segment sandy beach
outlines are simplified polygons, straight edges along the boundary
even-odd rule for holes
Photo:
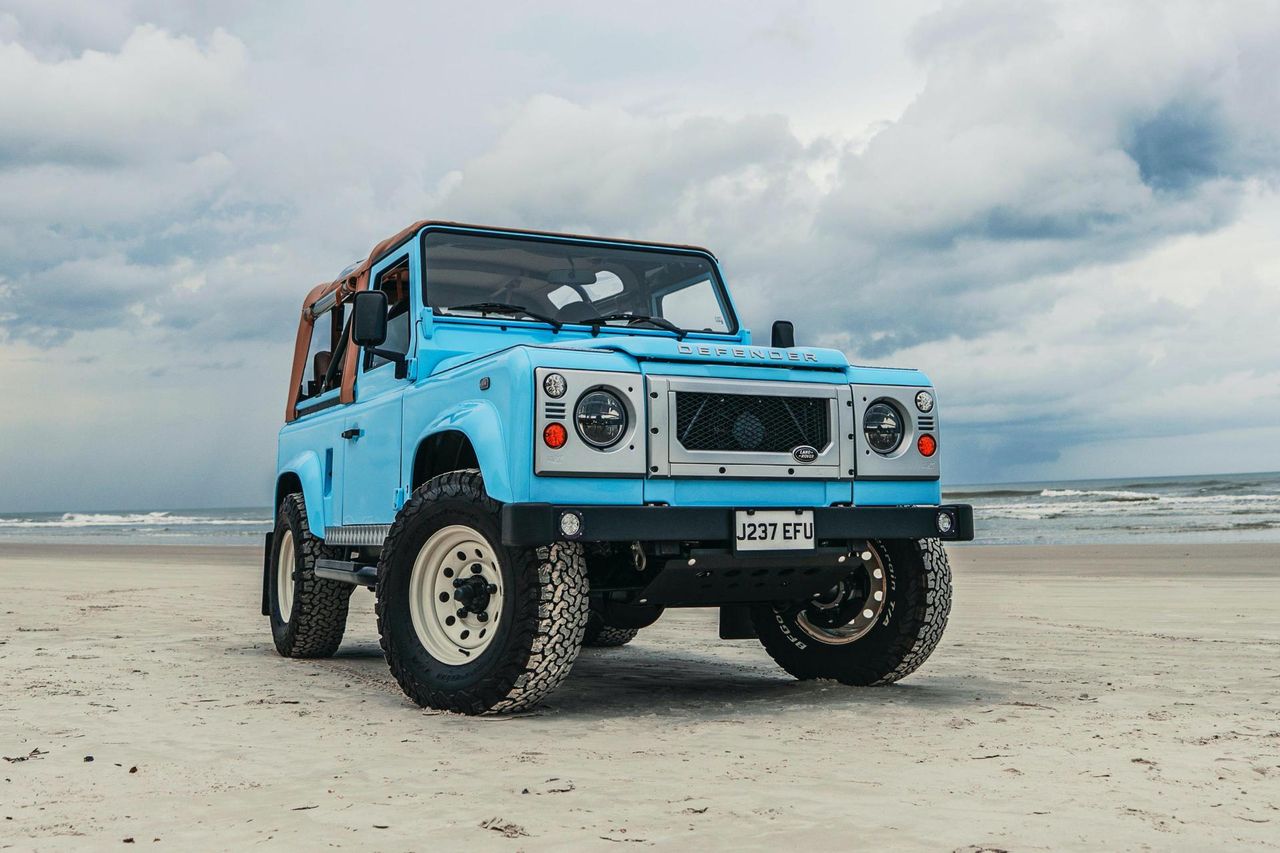
[[[131,843],[163,849],[553,850],[640,847],[980,850],[1263,848],[1280,840],[1280,545],[952,548],[956,598],[948,633],[926,668],[899,685],[874,690],[794,681],[775,667],[755,641],[720,641],[711,610],[671,611],[624,650],[585,650],[568,681],[539,712],[513,718],[476,719],[421,711],[402,696],[379,653],[369,592],[356,591],[344,647],[332,661],[289,661],[276,656],[258,606],[260,557],[253,549],[2,545],[0,559],[6,590],[0,618],[0,849],[81,849]]]

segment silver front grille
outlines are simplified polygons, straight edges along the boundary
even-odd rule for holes
[[[650,477],[760,477],[814,479],[850,478],[854,464],[851,387],[822,383],[770,382],[653,376],[648,378]]]

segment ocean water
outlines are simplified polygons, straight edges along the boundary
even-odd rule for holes
[[[1020,483],[952,487],[944,489],[945,501],[971,503],[975,508],[976,544],[1058,544],[1132,542],[1280,542],[1280,473]],[[0,514],[0,548],[6,542],[52,543],[65,542],[140,544],[208,544],[260,546],[263,534],[272,526],[273,511],[265,507],[216,509]]]
[[[211,509],[44,513],[0,513],[0,548],[6,542],[51,543],[68,542],[134,544],[172,544],[262,545],[263,535],[273,527],[273,512],[267,508],[221,508]]]
[[[1196,542],[1280,542],[1280,473],[1271,473],[1135,478],[962,486],[944,489],[944,500],[973,504],[978,544],[1059,544],[1141,542],[1187,543]]]

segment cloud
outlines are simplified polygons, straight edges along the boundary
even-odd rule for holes
[[[1007,303],[1002,284],[1129,258],[1178,235],[1209,232],[1235,219],[1249,178],[1275,179],[1280,153],[1263,140],[1274,138],[1275,113],[1257,108],[1274,100],[1280,60],[1269,46],[1280,34],[1280,19],[1217,8],[1197,17],[1184,7],[1165,9],[1162,26],[1152,26],[1152,8],[982,2],[951,6],[922,22],[911,41],[916,55],[930,69],[926,86],[904,114],[841,162],[835,189],[822,203],[817,232],[831,241],[847,242],[838,268],[854,271],[850,316],[876,307],[892,331],[861,351],[872,357],[939,336],[944,330],[963,335],[1016,325],[1026,306]],[[977,292],[959,316],[948,311],[953,299]],[[1273,81],[1258,90],[1258,68],[1270,67]]]
[[[673,3],[628,40],[629,13],[598,5],[496,20],[486,9],[410,10],[396,33],[364,28],[365,13],[340,4],[307,6],[308,28],[296,27],[300,6],[249,14],[142,1],[130,6],[18,4],[0,27],[0,368],[56,358],[21,396],[24,410],[89,411],[113,428],[133,427],[170,467],[184,464],[168,433],[198,413],[186,434],[212,446],[231,425],[254,449],[217,474],[226,501],[239,483],[266,482],[298,302],[307,289],[422,215],[704,244],[722,258],[742,313],[759,336],[776,316],[797,320],[801,342],[838,346],[857,361],[920,365],[937,381],[948,431],[948,476],[982,480],[1080,467],[1084,448],[1140,448],[1139,436],[1218,435],[1225,407],[1252,423],[1276,423],[1277,355],[1266,319],[1274,315],[1280,115],[1280,11],[1274,3],[1067,4],[989,0],[943,4],[912,25],[913,11],[744,11],[740,20]],[[38,424],[8,421],[9,433],[40,447]],[[689,54],[670,45],[700,44],[714,22],[717,48]],[[0,453],[0,480],[30,470]],[[102,383],[128,386],[128,394],[99,394]],[[126,458],[97,443],[95,459]],[[209,396],[237,400],[234,417]]]
[[[1141,181],[1155,190],[1185,192],[1210,179],[1226,177],[1233,171],[1238,173],[1230,155],[1231,138],[1213,104],[1175,102],[1164,105],[1153,117],[1137,122],[1123,151],[1137,164]]]
[[[55,162],[98,165],[141,161],[161,154],[189,149],[207,120],[233,115],[242,94],[242,76],[248,61],[246,48],[239,40],[220,29],[214,31],[205,48],[190,38],[175,36],[151,25],[138,26],[116,53],[87,50],[73,58],[45,62],[17,41],[0,42],[0,80],[4,81],[5,97],[0,98],[0,163]]]
[[[804,163],[807,148],[795,138],[781,115],[742,118],[641,116],[615,107],[582,105],[544,94],[528,101],[515,114],[492,148],[465,164],[445,203],[471,215],[500,222],[553,223],[558,227],[585,226],[615,233],[662,230],[669,233],[680,227],[704,227],[708,218],[729,213],[723,207],[735,198],[754,204],[775,191],[785,191]]]
[[[939,387],[949,445],[964,447],[964,455],[949,462],[956,477],[973,481],[1003,470],[1005,479],[1035,479],[1045,469],[1034,463],[1054,462],[1069,455],[1080,477],[1117,474],[1114,459],[1090,464],[1076,450],[1083,444],[1125,443],[1131,458],[1124,470],[1185,471],[1181,458],[1161,458],[1154,449],[1170,437],[1198,436],[1218,450],[1218,461],[1208,463],[1211,470],[1273,466],[1277,460],[1263,444],[1253,462],[1236,452],[1233,442],[1209,438],[1229,431],[1280,423],[1280,352],[1274,344],[1273,318],[1280,313],[1280,261],[1267,236],[1280,221],[1280,197],[1256,183],[1248,187],[1238,222],[1213,233],[1183,236],[1127,262],[1072,271],[1022,284],[1039,294],[1049,290],[1060,294],[1046,310],[1029,312],[1018,325],[966,337],[952,336],[917,345],[896,354],[909,362],[925,366]]]
[[[27,337],[46,344],[88,329],[137,326],[148,314],[144,306],[164,293],[187,289],[200,248],[187,246],[188,252],[163,250],[181,224],[206,220],[205,247],[219,232],[208,220],[231,221],[239,212],[234,201],[235,164],[217,147],[221,128],[242,101],[247,52],[241,41],[217,29],[204,45],[147,24],[136,26],[115,52],[86,49],[74,56],[46,58],[16,41],[0,42],[0,76],[6,91],[0,102],[0,247],[6,303],[0,317],[0,340]]]

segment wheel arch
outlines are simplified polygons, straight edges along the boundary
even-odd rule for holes
[[[294,457],[281,467],[277,475],[273,511],[278,511],[281,503],[286,495],[298,492],[302,494],[310,532],[318,538],[324,539],[326,520],[324,514],[323,491],[323,472],[319,457],[314,451],[306,451]]]
[[[510,503],[515,499],[508,468],[509,460],[498,414],[488,402],[469,402],[445,412],[426,427],[415,443],[411,474],[411,487],[416,489],[432,477],[458,470],[478,468],[484,481],[485,493],[499,503]]]

